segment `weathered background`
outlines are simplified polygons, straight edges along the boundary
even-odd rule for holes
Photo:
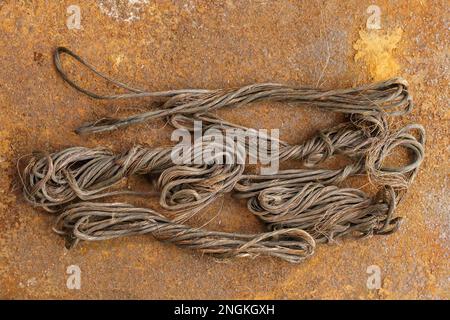
[[[180,0],[88,1],[76,0],[64,1],[0,0],[0,298],[15,298],[289,298],[449,298],[449,111],[448,107],[449,21],[448,1],[419,0],[415,1],[294,1],[244,0],[210,1]],[[110,75],[145,88],[157,90],[191,87],[212,88],[238,86],[255,82],[273,81],[299,85],[318,85],[329,88],[344,87],[398,75],[408,79],[415,102],[415,110],[405,118],[392,120],[397,124],[416,122],[423,124],[427,131],[426,160],[418,177],[397,213],[406,218],[401,229],[394,235],[320,246],[312,258],[301,264],[295,265],[272,259],[240,259],[223,262],[153,240],[149,235],[99,243],[85,243],[70,251],[65,250],[62,239],[50,231],[54,217],[23,203],[15,169],[17,158],[34,150],[54,151],[71,145],[106,146],[121,151],[136,143],[155,145],[169,144],[170,129],[160,120],[108,134],[81,137],[72,132],[75,127],[87,121],[109,114],[130,114],[130,107],[145,108],[145,101],[131,101],[116,103],[95,101],[79,94],[65,84],[55,73],[51,56],[53,49],[61,45],[67,46]],[[318,130],[341,120],[339,116],[319,112],[315,109],[265,103],[234,110],[223,110],[221,116],[238,123],[259,128],[279,128],[283,139],[298,143]],[[212,206],[201,220],[220,213],[208,227],[226,231],[258,232],[263,227],[246,209],[244,204],[227,197]],[[381,31],[366,30],[367,6],[375,4],[381,8]],[[377,264],[382,270],[382,288],[377,290],[366,289],[367,268]],[[81,290],[68,290],[66,268],[73,264],[80,266],[82,273]],[[68,5],[78,5],[81,9],[81,30],[69,30],[66,25]],[[83,72],[84,83],[93,87],[105,88]],[[147,206],[155,205],[157,199],[133,199],[134,203]],[[148,184],[134,181],[142,188]]]

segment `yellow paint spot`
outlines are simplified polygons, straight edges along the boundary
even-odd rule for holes
[[[383,80],[398,75],[400,67],[392,52],[397,48],[402,36],[403,32],[402,28],[398,28],[390,32],[375,30],[367,31],[363,30],[359,32],[360,38],[355,42],[353,47],[357,52],[354,57],[355,62],[363,60],[367,67],[370,75],[373,80]]]

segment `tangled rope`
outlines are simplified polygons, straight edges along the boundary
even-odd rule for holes
[[[394,216],[395,209],[416,175],[424,156],[425,131],[420,125],[409,125],[392,133],[386,117],[405,114],[411,110],[412,104],[405,81],[399,78],[350,89],[329,90],[291,87],[278,84],[258,84],[231,90],[179,90],[160,92],[144,91],[111,79],[66,48],[57,48],[54,57],[56,68],[65,81],[82,93],[97,99],[115,99],[149,97],[163,101],[159,109],[122,119],[103,119],[76,129],[79,134],[106,131],[160,117],[169,117],[172,127],[193,132],[195,121],[202,121],[203,136],[198,141],[203,148],[191,147],[183,151],[181,163],[173,163],[172,155],[181,151],[176,147],[155,147],[136,146],[118,155],[104,148],[71,147],[54,153],[34,153],[28,163],[19,170],[25,199],[33,205],[58,214],[54,231],[66,237],[70,247],[80,240],[94,241],[139,234],[149,234],[158,239],[221,257],[272,255],[291,262],[298,262],[313,254],[316,243],[333,241],[345,236],[360,237],[392,233],[398,229],[402,218]],[[301,105],[312,105],[328,111],[341,112],[349,115],[348,121],[320,132],[303,143],[293,145],[250,129],[220,119],[210,113],[213,109],[240,106],[262,100],[297,102]],[[236,199],[246,199],[248,210],[266,224],[269,231],[258,235],[248,235],[212,231],[189,227],[186,223],[191,217],[223,195],[231,192]],[[246,173],[246,155],[237,162],[236,148],[220,144],[210,137],[224,136],[231,129],[250,155],[257,146],[250,143],[251,138],[263,138],[269,141],[268,153],[261,160],[298,161],[306,168],[279,171],[275,175],[252,174]],[[134,175],[145,175],[154,181],[160,197],[160,206],[172,215],[171,219],[149,208],[139,208],[123,203],[99,203],[92,200],[126,194],[144,196],[149,193],[119,189],[119,183]],[[61,56],[64,52],[99,76],[129,92],[120,94],[101,95],[83,88],[70,79],[62,67]],[[358,189],[340,186],[349,176],[366,175],[373,184],[379,187],[379,193],[373,197]],[[399,146],[410,151],[411,161],[406,165],[394,168],[383,166],[385,161]],[[346,156],[350,163],[338,169],[322,169],[317,166],[338,154]],[[223,148],[211,161],[204,161],[217,146]],[[276,142],[280,150],[270,149],[270,142]]]

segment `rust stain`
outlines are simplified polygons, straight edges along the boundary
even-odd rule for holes
[[[68,30],[65,25],[67,8],[73,1],[43,2],[28,1],[0,1],[0,109],[0,249],[0,298],[214,298],[320,298],[381,299],[404,298],[449,299],[449,217],[448,195],[450,188],[448,166],[450,138],[448,102],[448,32],[444,23],[447,4],[443,1],[433,2],[433,7],[424,1],[401,2],[379,1],[385,32],[360,31],[365,25],[367,3],[354,0],[344,2],[335,0],[311,4],[298,0],[262,1],[247,2],[177,1],[153,0],[140,6],[139,18],[130,23],[110,17],[89,1],[79,1],[82,30]],[[170,131],[161,120],[104,135],[81,137],[73,133],[74,128],[84,122],[117,112],[128,114],[137,106],[151,107],[144,101],[106,103],[81,96],[56,77],[51,58],[53,48],[58,45],[68,46],[110,75],[139,87],[158,90],[192,87],[216,88],[238,86],[255,82],[274,81],[300,85],[315,85],[320,75],[325,87],[342,87],[400,74],[409,81],[416,108],[407,118],[394,119],[395,125],[419,121],[427,130],[426,159],[413,187],[398,208],[398,214],[406,218],[399,232],[390,236],[319,246],[315,256],[297,266],[272,259],[219,261],[142,236],[82,245],[71,251],[64,249],[62,239],[51,232],[54,216],[31,207],[22,201],[15,166],[18,157],[36,150],[53,151],[73,145],[93,146],[104,145],[120,151],[138,143],[156,146],[169,144]],[[263,103],[236,110],[222,110],[218,113],[228,120],[257,128],[280,128],[281,137],[292,143],[299,142],[321,129],[341,121],[342,117],[292,105]],[[246,209],[246,204],[227,196],[213,204],[204,214],[204,220],[220,213],[207,227],[215,230],[257,232],[264,228]],[[82,290],[68,290],[66,286],[66,267],[72,264],[78,264],[82,271]],[[368,291],[366,267],[375,264],[381,267],[382,289]],[[111,89],[83,72],[80,79],[91,88]],[[126,199],[139,205],[157,208],[158,199]],[[127,19],[127,8],[123,7],[122,18]],[[138,187],[146,188],[149,184],[143,180]],[[328,59],[327,47],[332,51]]]

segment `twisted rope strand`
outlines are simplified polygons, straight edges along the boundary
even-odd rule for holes
[[[67,207],[58,217],[54,229],[59,234],[66,236],[69,247],[74,245],[78,240],[97,241],[132,235],[150,234],[157,239],[170,242],[183,247],[214,255],[221,258],[242,257],[252,257],[263,255],[274,256],[296,264],[314,253],[315,241],[308,233],[300,229],[289,228],[253,235],[202,230],[176,223],[151,209],[143,208],[137,208],[129,204],[117,203],[99,203],[81,202]]]
[[[108,131],[158,118],[179,114],[189,115],[206,113],[223,107],[240,107],[250,103],[266,100],[282,102],[292,102],[302,105],[310,105],[318,107],[324,110],[349,114],[377,115],[383,112],[393,116],[406,114],[412,110],[412,99],[407,89],[407,82],[401,78],[395,78],[385,81],[349,89],[326,90],[314,88],[297,88],[275,83],[266,83],[249,85],[241,88],[222,90],[187,89],[157,92],[153,92],[137,89],[118,81],[112,79],[102,73],[75,53],[64,47],[58,47],[54,54],[54,61],[57,71],[65,82],[78,91],[92,98],[109,100],[135,98],[156,98],[166,100],[160,109],[130,116],[122,119],[103,118],[80,127],[75,131],[80,134],[95,133]],[[105,95],[97,94],[82,87],[71,80],[61,63],[61,54],[66,54],[97,75],[109,82],[129,92],[121,94]]]

